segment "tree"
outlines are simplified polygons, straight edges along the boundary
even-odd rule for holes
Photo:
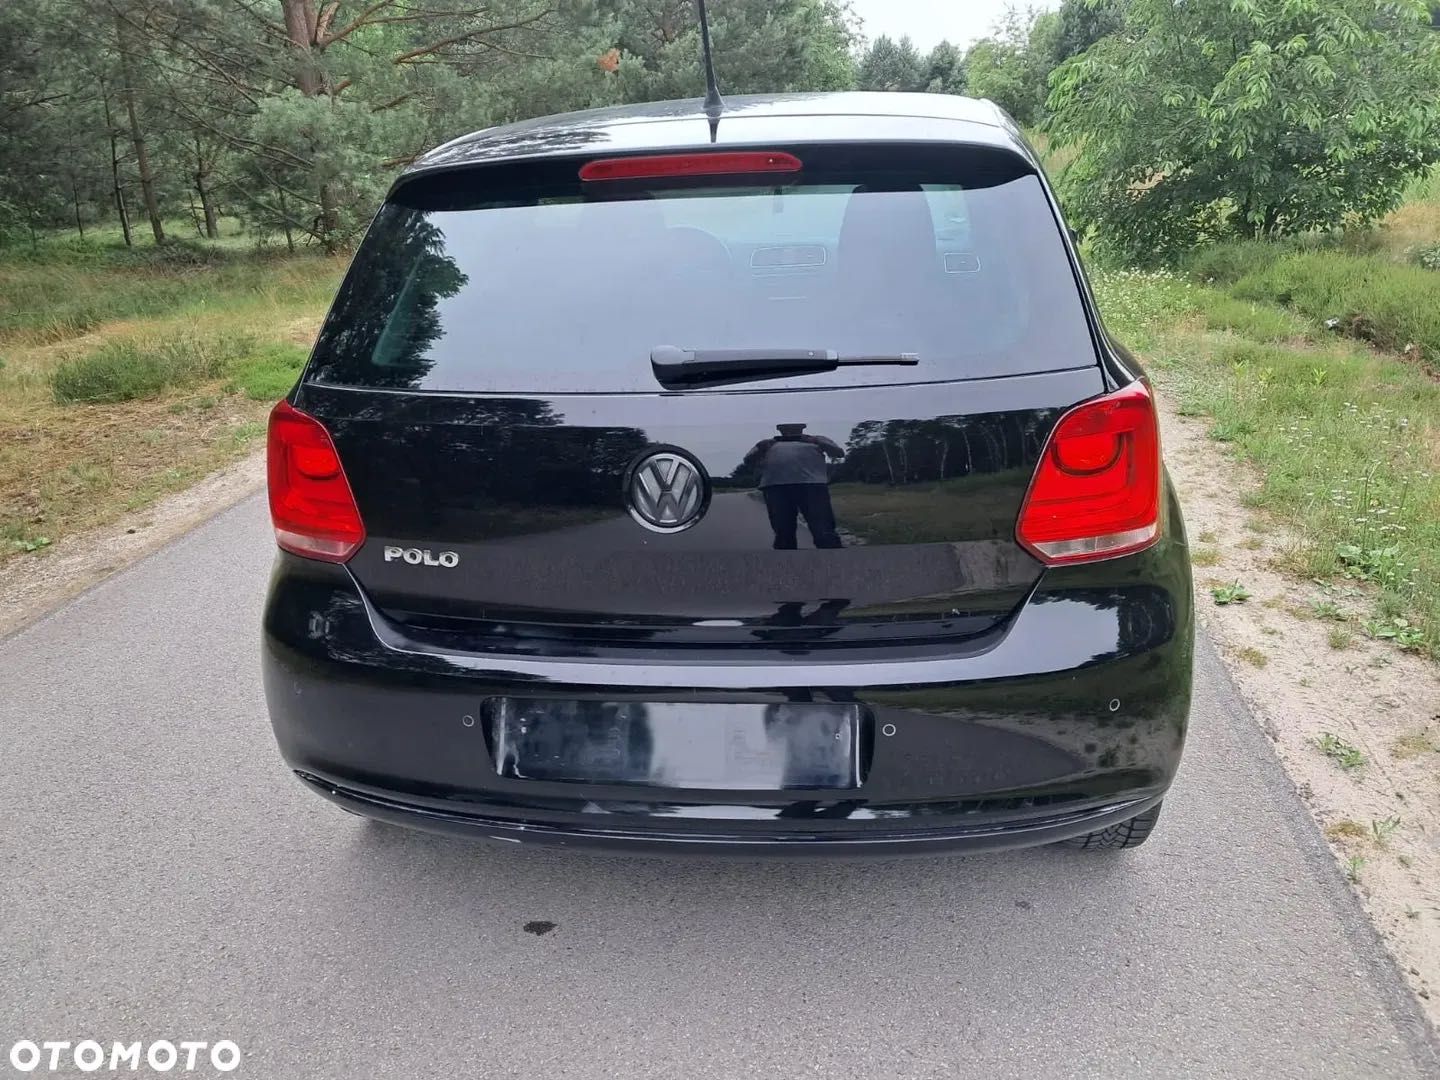
[[[928,70],[909,36],[902,37],[898,42],[883,34],[871,44],[859,63],[856,79],[857,89],[873,91],[916,91],[925,89],[929,81]]]
[[[311,235],[330,251],[346,245],[367,219],[386,183],[385,172],[453,133],[441,127],[456,111],[437,106],[453,104],[456,83],[491,66],[497,56],[523,55],[548,34],[554,8],[544,0],[497,0],[478,6],[467,0],[432,0],[421,7],[404,0],[282,0],[262,7],[247,0],[197,0],[183,5],[159,0],[104,0],[119,10],[127,33],[146,36],[155,67],[165,72],[170,84],[169,107],[188,135],[187,150],[170,170],[206,202],[214,187],[207,184],[220,149],[241,154],[234,191],[244,197],[246,214],[263,229],[278,227]],[[143,19],[128,10],[148,3]]]
[[[64,0],[39,0],[27,5],[0,5],[0,202],[0,242],[9,234],[34,235],[36,230],[68,225],[82,231],[111,200],[111,156],[101,151],[112,132],[121,148],[128,146],[128,135],[122,127],[107,125],[98,74],[109,74],[110,62],[66,25],[68,13]],[[122,149],[115,154],[115,191],[128,177],[128,159]],[[113,47],[113,24],[102,21]]]
[[[1097,242],[1123,259],[1152,262],[1214,237],[1237,234],[1267,236],[1374,220],[1397,206],[1407,179],[1424,171],[1440,152],[1440,36],[1430,31],[1426,0],[1220,0],[1175,4],[1168,0],[1127,0],[1123,27],[1059,69],[1053,78],[1054,135],[1079,146],[1079,155],[1065,177],[1069,208],[1079,224],[1094,228]]]
[[[1059,15],[1010,7],[990,37],[976,41],[965,58],[967,93],[994,101],[1022,125],[1034,125],[1042,119],[1059,22]]]
[[[119,95],[124,110],[128,131],[135,153],[136,165],[144,203],[155,242],[159,245],[166,240],[156,192],[156,185],[149,157],[146,125],[142,123],[140,72],[143,61],[139,54],[142,48],[137,26],[138,12],[116,4],[113,16],[116,52],[121,80]]]
[[[1054,45],[1050,58],[1052,67],[1057,66],[1072,57],[1078,55],[1103,38],[1118,31],[1123,23],[1122,0],[1064,0],[1059,8]]]
[[[239,216],[260,240],[282,232],[291,248],[311,240],[330,252],[346,247],[369,220],[396,171],[432,146],[473,130],[545,113],[660,98],[697,97],[704,91],[694,0],[183,0],[27,0],[0,4],[0,243],[67,225],[82,230],[99,218],[118,220],[129,244],[132,216],[146,215],[157,240],[188,210],[199,235],[215,236],[223,212]],[[846,0],[728,0],[710,5],[722,89],[728,97],[748,92],[845,89],[853,85],[855,28]]]
[[[723,94],[849,89],[853,82],[853,67],[850,55],[854,32],[846,8],[832,0],[728,0],[708,6],[718,79]],[[694,0],[606,0],[599,6],[615,39],[619,99],[628,102],[702,96],[704,88],[698,20]]]
[[[941,42],[934,47],[925,62],[925,90],[932,93],[963,94],[966,90],[966,76],[963,52],[947,40]]]

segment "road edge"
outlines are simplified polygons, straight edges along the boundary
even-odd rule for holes
[[[1259,771],[1270,794],[1287,802],[1294,812],[1285,815],[1292,835],[1307,865],[1323,883],[1336,916],[1357,946],[1356,950],[1396,1029],[1401,1031],[1417,1064],[1440,1075],[1440,1033],[1405,980],[1395,958],[1357,893],[1347,883],[1317,822],[1236,681],[1228,663],[1206,630],[1197,633],[1196,649],[1208,653],[1223,681],[1215,690],[1226,706],[1249,721],[1238,726],[1238,735],[1252,759],[1261,760]],[[1197,718],[1191,715],[1192,734]]]
[[[164,497],[139,510],[128,512],[115,522],[71,536],[51,548],[12,559],[0,566],[0,643],[7,640],[106,581],[191,532],[264,488],[264,450],[260,449],[212,473],[187,488]]]

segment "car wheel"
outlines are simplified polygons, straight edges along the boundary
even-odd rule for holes
[[[1061,842],[1060,846],[1088,850],[1113,850],[1137,847],[1147,839],[1158,821],[1163,803],[1158,803],[1146,811],[1132,818],[1098,831],[1086,834]]]

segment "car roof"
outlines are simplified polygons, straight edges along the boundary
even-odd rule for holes
[[[944,94],[844,92],[732,96],[726,99],[722,115],[713,126],[700,99],[654,102],[553,115],[487,129],[460,137],[422,155],[401,176],[400,183],[417,175],[510,160],[705,148],[827,142],[951,142],[1011,149],[1030,159],[1030,151],[1010,118],[992,102]]]

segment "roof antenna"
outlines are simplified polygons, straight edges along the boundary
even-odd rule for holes
[[[710,32],[705,0],[697,0],[699,20],[702,40],[702,50],[706,84],[706,94],[704,100],[704,110],[709,121],[712,144],[718,140],[718,125],[724,106],[719,90],[715,73]]]

